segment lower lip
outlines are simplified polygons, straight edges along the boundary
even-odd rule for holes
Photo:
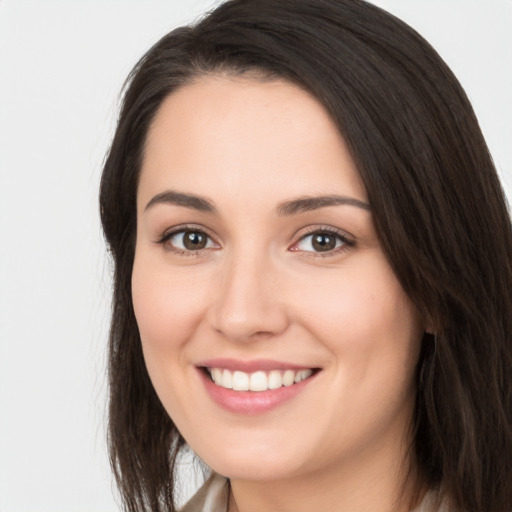
[[[206,375],[204,369],[198,368],[199,373],[202,379],[206,389],[213,401],[223,408],[231,412],[239,414],[254,415],[265,413],[294,398],[314,379],[317,373],[304,380],[289,386],[283,386],[277,389],[258,392],[250,391],[236,391],[218,386]]]

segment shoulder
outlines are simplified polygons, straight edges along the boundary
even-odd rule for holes
[[[229,484],[227,479],[217,474],[213,474],[196,493],[185,505],[179,512],[226,512],[227,510],[229,493]]]

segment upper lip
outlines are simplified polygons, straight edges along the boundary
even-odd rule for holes
[[[226,369],[232,371],[240,371],[248,373],[252,373],[258,371],[283,370],[294,370],[313,369],[318,367],[308,365],[296,364],[287,362],[265,359],[256,359],[248,361],[232,359],[230,358],[215,358],[201,361],[195,365],[199,367]]]

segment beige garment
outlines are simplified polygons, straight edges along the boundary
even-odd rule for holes
[[[203,485],[179,512],[227,512],[229,497],[229,482],[226,478],[214,473]]]
[[[228,479],[217,474],[213,474],[198,491],[184,507],[180,512],[227,512],[229,496],[229,484]],[[449,512],[445,504],[439,505],[438,492],[434,491],[430,491],[425,496],[421,503],[413,512]]]

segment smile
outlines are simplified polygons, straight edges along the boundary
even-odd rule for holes
[[[313,369],[292,370],[292,369],[285,370],[257,371],[252,373],[248,373],[243,371],[232,371],[228,369],[218,368],[205,368],[212,381],[218,386],[227,389],[231,389],[235,391],[247,391],[260,392],[278,389],[282,387],[288,387],[300,382],[310,377],[313,373]]]
[[[228,358],[217,358],[199,361],[194,365],[208,395],[216,405],[232,413],[252,416],[266,413],[300,395],[316,381],[318,376],[322,371],[321,367],[310,367],[287,362],[265,359],[245,361]]]

